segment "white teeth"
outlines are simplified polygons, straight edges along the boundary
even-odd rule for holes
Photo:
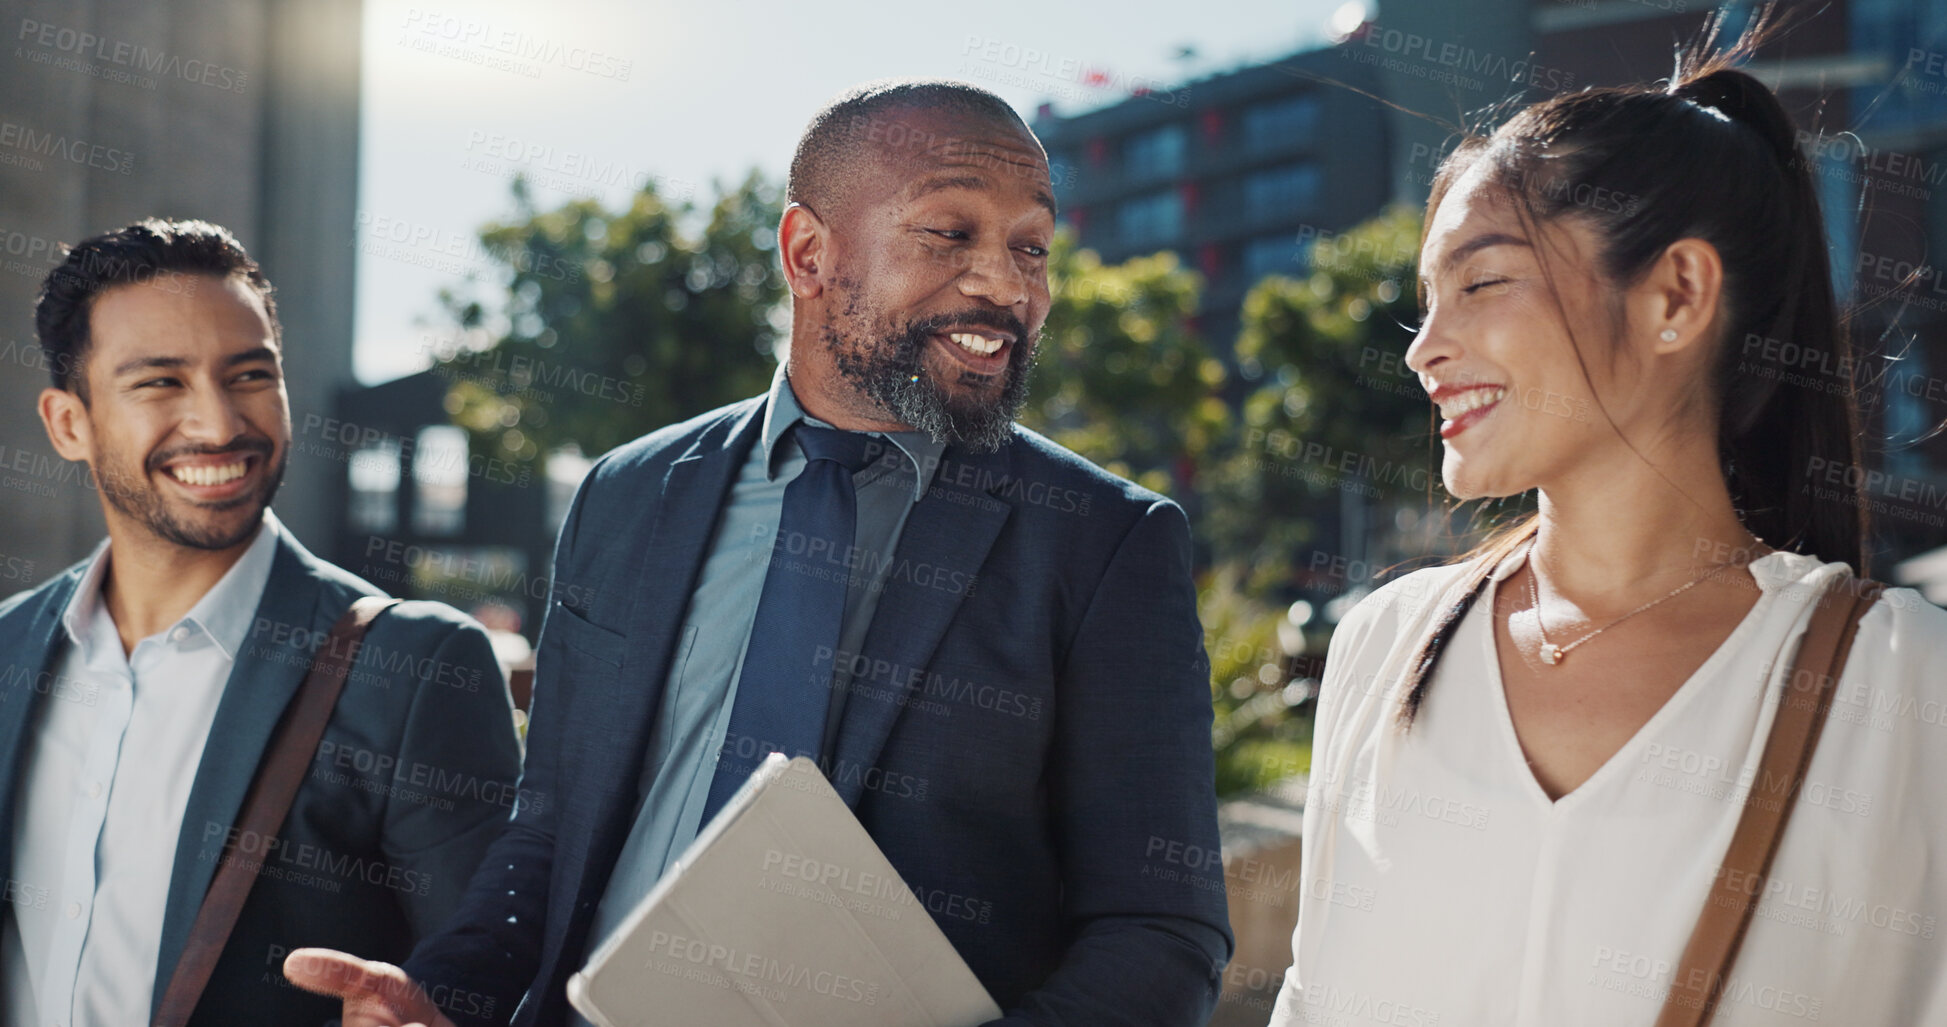
[[[247,462],[239,461],[230,464],[215,466],[182,466],[170,468],[171,475],[183,483],[202,486],[210,486],[223,484],[242,476],[246,472]]]
[[[1452,420],[1473,411],[1499,402],[1506,394],[1507,388],[1496,386],[1471,389],[1448,398],[1439,404],[1444,419]]]
[[[998,351],[1003,344],[1002,340],[975,333],[949,333],[949,339],[969,351],[983,355],[990,355]]]

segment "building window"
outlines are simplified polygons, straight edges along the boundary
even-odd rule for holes
[[[1241,258],[1241,270],[1244,281],[1253,283],[1267,276],[1278,275],[1295,278],[1305,274],[1304,255],[1295,235],[1287,233],[1273,236],[1263,236],[1246,241]]]
[[[1911,0],[1854,0],[1840,8],[1846,12],[1851,55],[1858,59],[1883,61],[1882,70],[1851,90],[1855,111],[1870,112],[1869,120],[1857,127],[1887,133],[1899,128],[1926,133],[1939,130],[1942,119],[1942,48],[1947,45],[1947,8],[1938,3],[1922,3]],[[1826,140],[1824,149],[1839,150],[1835,140]]]
[[[1245,109],[1241,117],[1242,133],[1246,149],[1255,152],[1283,149],[1311,141],[1316,134],[1320,103],[1315,95],[1307,93],[1259,103]]]
[[[353,451],[348,466],[348,481],[350,492],[348,518],[353,530],[378,534],[396,531],[398,490],[401,482],[401,447],[398,439],[394,438]]]
[[[416,533],[429,536],[458,535],[464,528],[468,478],[469,452],[467,434],[460,428],[449,425],[430,425],[419,430],[413,450],[412,472],[415,488],[413,528]]]
[[[1176,240],[1182,234],[1183,207],[1181,195],[1174,189],[1125,201],[1118,209],[1118,231],[1121,242],[1127,246],[1159,245]]]
[[[578,446],[572,444],[550,452],[545,463],[546,475],[546,496],[545,527],[548,537],[557,534],[571,506],[574,497],[593,462],[584,456]]]
[[[1244,182],[1245,214],[1253,218],[1308,213],[1315,209],[1321,174],[1315,166],[1307,164],[1295,164],[1276,167],[1250,174]]]
[[[1884,415],[1886,432],[1890,439],[1905,441],[1922,439],[1929,435],[1935,421],[1923,397],[1927,391],[1926,384],[1936,380],[1928,376],[1927,354],[1921,347],[1912,347],[1899,361],[1892,363],[1886,379]],[[1923,477],[1928,474],[1927,460],[1923,450],[1915,445],[1892,445],[1885,452],[1885,465],[1888,472],[1911,478]]]
[[[1130,135],[1123,143],[1124,171],[1131,178],[1141,180],[1172,177],[1181,174],[1184,168],[1187,145],[1187,132],[1182,124],[1172,124]]]

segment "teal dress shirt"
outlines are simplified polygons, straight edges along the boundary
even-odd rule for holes
[[[594,918],[590,950],[600,945],[696,837],[719,751],[727,732],[743,660],[772,551],[786,488],[807,463],[795,440],[779,446],[787,430],[800,419],[815,426],[832,427],[803,412],[781,367],[768,395],[761,437],[748,455],[718,517],[669,669],[638,790],[640,800],[634,824]],[[927,489],[946,446],[917,431],[882,434],[891,443],[874,462],[856,473],[857,516],[853,551],[838,555],[835,570],[849,574],[848,596],[837,647],[839,654],[858,652],[869,628],[909,512]],[[825,749],[829,751],[839,720],[850,675],[843,658],[836,660],[832,702],[825,729]]]

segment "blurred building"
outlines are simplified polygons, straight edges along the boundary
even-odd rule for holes
[[[572,453],[552,454],[543,469],[476,451],[468,432],[453,424],[446,399],[455,381],[490,374],[491,353],[368,387],[348,386],[339,392],[332,417],[295,426],[296,446],[341,469],[330,485],[331,539],[321,552],[336,563],[395,595],[444,601],[475,616],[491,628],[535,638],[551,598],[550,573],[554,538],[589,462]]]
[[[54,455],[35,412],[35,396],[49,379],[33,331],[32,306],[41,280],[61,259],[60,246],[150,215],[208,219],[233,229],[274,282],[285,331],[285,363],[294,422],[328,411],[335,393],[352,375],[353,230],[358,155],[360,0],[184,0],[164,5],[134,0],[24,0],[6,5],[10,58],[0,66],[0,388],[0,559],[32,564],[18,580],[0,581],[0,594],[37,583],[86,553],[104,534],[97,497],[81,468]],[[325,495],[344,467],[294,454],[275,509],[302,541],[323,551],[331,525]]]
[[[1150,92],[1093,112],[1062,118],[1044,106],[1032,126],[1049,152],[1062,221],[1109,264],[1167,249],[1205,280],[1197,329],[1225,355],[1237,333],[1239,306],[1250,287],[1267,274],[1304,274],[1305,247],[1322,233],[1335,233],[1370,217],[1390,198],[1383,175],[1389,161],[1389,133],[1379,104],[1353,90],[1375,91],[1371,70],[1327,48],[1203,78],[1168,92]]]
[[[1947,280],[1937,255],[1947,252],[1947,7],[1934,0],[1834,0],[1787,4],[1791,28],[1760,50],[1748,69],[1776,89],[1801,129],[1800,148],[1811,162],[1827,223],[1833,274],[1841,297],[1852,302],[1852,336],[1869,357],[1844,370],[1817,353],[1805,356],[1806,387],[1841,387],[1849,372],[1858,383],[1868,416],[1866,467],[1839,472],[1863,480],[1872,508],[1877,570],[1947,541],[1947,436],[1932,434],[1947,418]],[[1744,0],[1536,0],[1523,4],[1445,0],[1387,0],[1341,48],[1373,66],[1383,94],[1395,102],[1390,192],[1402,202],[1422,205],[1440,158],[1458,137],[1454,129],[1498,108],[1590,86],[1658,81],[1672,74],[1677,46],[1696,38],[1706,17],[1723,14],[1734,39],[1760,5]]]
[[[1937,432],[1947,419],[1947,251],[1947,6],[1933,0],[1850,0],[1842,5],[1844,49],[1816,72],[1840,92],[1842,116],[1822,120],[1803,145],[1818,163],[1828,211],[1862,212],[1858,218],[1840,218],[1832,255],[1842,288],[1858,305],[1853,337],[1894,361],[1873,360],[1865,391],[1879,414],[1869,424],[1868,444],[1882,453],[1866,479],[1880,550],[1874,573],[1885,577],[1889,563],[1947,544],[1947,436]],[[1947,594],[1937,587],[1926,592],[1937,603]]]

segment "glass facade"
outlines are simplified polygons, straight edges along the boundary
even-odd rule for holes
[[[413,452],[412,470],[415,492],[412,515],[414,532],[425,535],[457,535],[464,529],[470,453],[467,434],[463,429],[449,425],[430,425],[419,430]]]
[[[348,520],[354,531],[388,533],[397,528],[397,497],[402,478],[400,442],[396,439],[389,439],[380,443],[360,448],[352,454],[348,464],[349,503]]]
[[[1265,151],[1281,149],[1309,141],[1316,135],[1321,103],[1316,96],[1308,93],[1258,103],[1245,108],[1241,118],[1242,136],[1245,148],[1252,151]]]
[[[1279,166],[1249,174],[1244,179],[1244,214],[1253,218],[1293,214],[1307,214],[1315,209],[1321,181],[1319,169],[1311,164],[1292,164]]]
[[[1249,239],[1243,246],[1240,264],[1241,277],[1249,284],[1267,276],[1280,275],[1296,278],[1307,274],[1305,255],[1294,234],[1283,233]]]
[[[1118,234],[1122,243],[1131,246],[1154,245],[1172,242],[1181,237],[1183,230],[1183,203],[1179,193],[1173,189],[1131,199],[1121,204],[1117,211]]]
[[[1123,171],[1132,179],[1144,180],[1174,176],[1183,173],[1189,135],[1183,124],[1172,124],[1132,134],[1123,143]]]

